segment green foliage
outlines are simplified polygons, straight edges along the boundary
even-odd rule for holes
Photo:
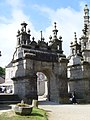
[[[5,74],[5,68],[0,67],[0,76],[6,75]]]
[[[14,111],[11,111],[3,113],[0,115],[0,120],[49,120],[47,118],[46,111],[42,110],[43,109],[33,108],[31,115],[27,116],[16,115]]]

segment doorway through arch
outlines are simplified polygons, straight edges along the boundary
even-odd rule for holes
[[[43,73],[41,72],[37,72],[37,90],[38,98],[43,98],[41,99],[46,98],[47,100],[48,94],[48,80],[47,76]]]

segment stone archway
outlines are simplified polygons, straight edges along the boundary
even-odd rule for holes
[[[37,93],[37,80],[36,73],[39,71],[43,72],[47,77],[48,79],[48,100],[60,103],[66,103],[68,100],[68,92],[67,81],[67,77],[66,72],[67,68],[66,64],[67,65],[65,61],[66,61],[65,59],[61,59],[60,62],[56,62],[52,64],[52,62],[44,62],[35,60],[31,60],[29,55],[27,55],[24,59],[19,62],[18,63],[18,68],[16,72],[15,77],[12,79],[14,80],[15,94],[17,94],[21,97],[20,98],[25,100],[27,97],[27,101],[29,99],[36,99],[38,98]],[[21,72],[21,67],[22,69],[22,73]],[[20,73],[23,75],[20,76]]]
[[[63,54],[62,45],[62,37],[57,38],[57,34],[58,30],[56,28],[56,22],[55,24],[53,32],[53,40],[51,36],[50,37],[49,45],[45,42],[43,37],[42,36],[42,31],[41,34],[41,40],[38,41],[38,43],[33,39],[31,42],[30,37],[30,31],[26,32],[26,28],[27,24],[26,23],[22,23],[22,32],[18,31],[17,40],[17,47],[15,53],[14,53],[12,62],[13,64],[14,75],[12,79],[14,80],[14,88],[15,94],[18,94],[21,99],[26,99],[24,100],[29,101],[29,99],[38,99],[37,90],[37,80],[36,73],[39,71],[43,72],[47,77],[48,79],[48,99],[55,102],[62,103],[67,103],[68,101],[68,96],[67,71],[67,67],[68,59],[65,58],[67,57]]]
[[[47,81],[46,81],[46,96],[48,100],[51,100],[51,97],[50,96],[52,95],[50,94],[51,92],[50,91],[52,90],[50,89],[50,83],[52,83],[52,85],[53,85],[53,81],[52,82],[50,82],[50,78],[54,78],[54,77],[51,77],[52,74],[51,73],[52,71],[50,70],[50,68],[47,67],[48,68],[40,67],[41,69],[38,69],[38,65],[36,69],[37,69],[37,71],[39,70],[41,72],[47,77]],[[55,88],[55,86],[52,86],[52,88]],[[45,84],[44,85],[45,85]],[[52,91],[53,91],[53,90]],[[45,94],[44,94],[45,95]],[[52,100],[53,100],[53,99]]]

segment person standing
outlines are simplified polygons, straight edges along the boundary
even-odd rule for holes
[[[72,93],[72,104],[77,104],[76,96],[75,91]]]

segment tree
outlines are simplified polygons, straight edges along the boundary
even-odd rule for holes
[[[6,75],[5,74],[5,68],[0,67],[0,76]]]

